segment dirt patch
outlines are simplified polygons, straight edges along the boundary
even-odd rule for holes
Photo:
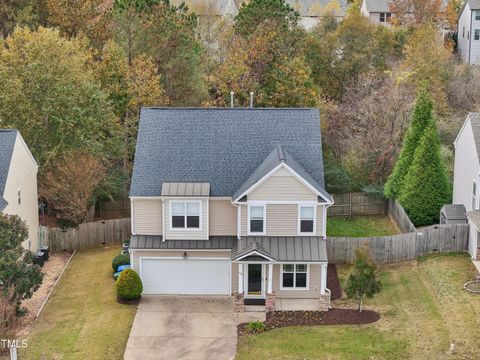
[[[326,312],[316,311],[279,311],[271,312],[266,314],[265,327],[266,331],[278,328],[292,326],[332,325],[352,325],[369,324],[378,321],[380,318],[380,314],[374,311],[369,310],[365,310],[360,313],[353,309],[332,309]],[[248,333],[247,327],[249,323],[242,323],[237,326],[237,331],[238,337]]]
[[[132,300],[128,300],[122,299],[118,297],[117,298],[117,302],[121,304],[128,305],[138,305],[140,302],[141,298],[136,299]]]
[[[27,314],[23,317],[19,318],[13,330],[17,336],[23,336],[27,335],[41,307],[55,283],[61,274],[72,254],[67,252],[49,253],[49,260],[44,265],[41,270],[44,275],[42,284],[39,289],[35,292],[31,298],[23,301],[21,305],[22,307],[27,309]]]
[[[342,296],[342,292],[336,266],[335,264],[328,264],[327,275],[327,288],[330,289],[331,293],[331,300],[336,300],[341,298]]]

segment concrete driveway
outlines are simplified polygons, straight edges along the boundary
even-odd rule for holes
[[[143,296],[137,310],[128,341],[124,357],[125,360],[174,359],[208,359],[225,360],[234,358],[236,349],[237,331],[236,326],[238,317],[233,312],[233,299],[229,297],[191,297],[169,296]]]

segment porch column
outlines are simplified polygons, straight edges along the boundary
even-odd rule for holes
[[[322,295],[325,294],[327,285],[327,268],[328,264],[326,263],[322,263],[321,266],[321,279],[320,292]]]
[[[243,263],[239,263],[238,266],[238,293],[242,294],[244,291],[244,279],[243,275],[244,265]]]
[[[273,264],[268,264],[268,275],[267,282],[268,280],[267,287],[267,293],[270,294],[272,293],[272,284],[273,268]]]

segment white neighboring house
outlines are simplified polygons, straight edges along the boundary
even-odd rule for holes
[[[459,53],[465,63],[472,65],[476,65],[480,64],[480,0],[466,0],[460,12],[458,20],[458,37],[457,44]]]
[[[17,215],[27,223],[29,234],[28,240],[22,244],[25,248],[35,252],[38,248],[38,236],[39,226],[38,211],[37,178],[38,166],[35,160],[20,133],[14,129],[0,129],[0,212],[11,215]]]
[[[478,236],[480,229],[480,144],[480,113],[470,113],[467,118],[454,142],[455,150],[453,197],[453,204],[461,204],[465,206],[470,227],[469,244],[469,253],[474,260],[480,259],[480,255],[478,247]]]
[[[392,17],[392,13],[390,9],[390,0],[363,0],[362,2],[360,11],[362,15],[368,17],[372,22],[386,25],[390,25]]]

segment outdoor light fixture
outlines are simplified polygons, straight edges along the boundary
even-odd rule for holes
[[[185,251],[183,255],[183,259],[186,260],[187,260],[187,256],[188,258],[186,251]]]

